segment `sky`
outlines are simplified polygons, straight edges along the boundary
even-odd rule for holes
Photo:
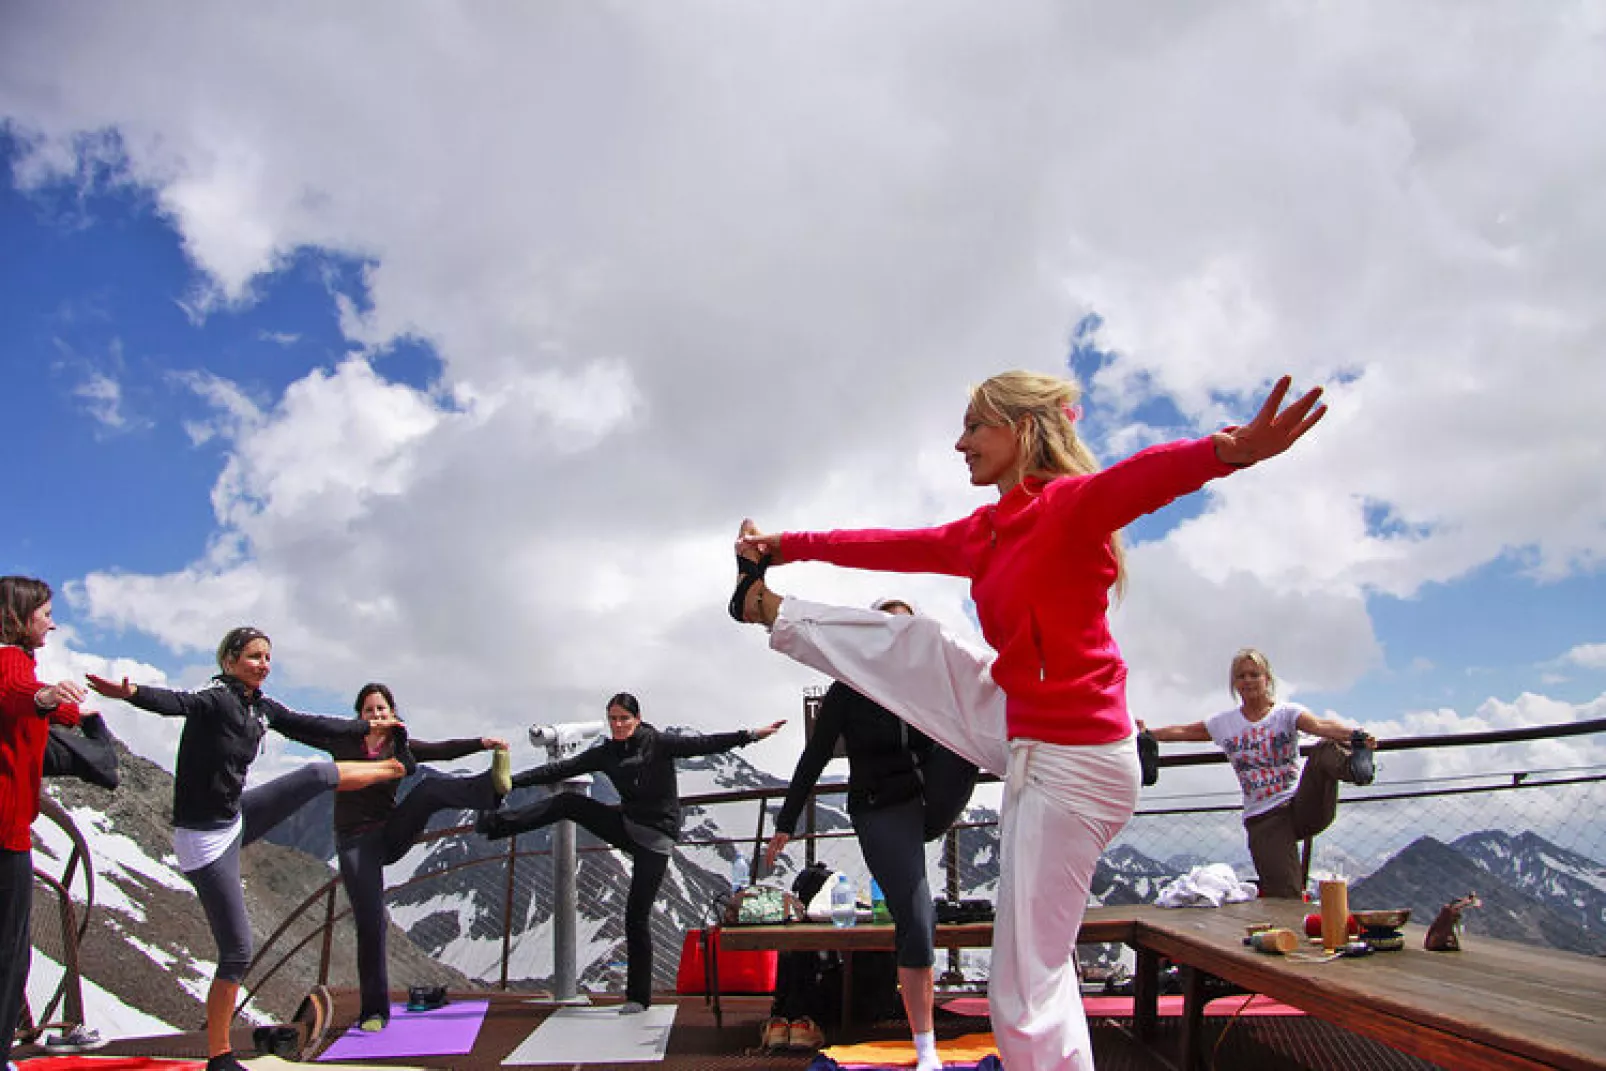
[[[1606,124],[1606,8],[1605,3],[1017,4],[1002,13],[965,3],[107,4],[14,0],[0,8],[0,313],[11,456],[0,571],[45,577],[60,594],[41,674],[124,673],[137,682],[198,686],[224,630],[249,621],[274,636],[273,694],[305,709],[342,713],[364,681],[390,682],[417,737],[499,735],[521,741],[529,723],[598,718],[613,692],[637,693],[649,721],[713,731],[793,719],[747,757],[784,776],[801,746],[801,690],[820,681],[726,618],[732,539],[744,515],[768,530],[934,525],[986,504],[953,450],[969,386],[1007,367],[1074,375],[1087,387],[1081,431],[1103,461],[1247,418],[1278,374],[1328,389],[1329,417],[1287,456],[1216,483],[1129,529],[1129,590],[1111,619],[1131,669],[1130,708],[1152,725],[1197,720],[1228,707],[1227,663],[1241,645],[1266,650],[1286,696],[1392,736],[1606,717],[1606,505],[1600,413],[1606,398]],[[974,630],[963,582],[797,565],[772,574],[778,590],[853,604],[896,593],[960,630]],[[150,758],[170,765],[178,726],[105,703],[113,729]],[[1606,763],[1606,745],[1587,738],[1538,746],[1509,761],[1556,766]],[[1486,752],[1393,758],[1394,775],[1509,767]]]

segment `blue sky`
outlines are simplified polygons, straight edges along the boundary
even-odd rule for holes
[[[251,619],[276,635],[280,694],[311,707],[338,708],[363,680],[392,679],[424,727],[515,734],[527,722],[589,716],[613,690],[638,691],[662,720],[713,729],[786,715],[812,677],[721,622],[731,534],[744,514],[772,528],[936,523],[981,504],[951,449],[967,385],[1002,367],[1070,368],[1089,386],[1083,428],[1105,459],[1245,417],[1277,373],[1329,385],[1334,415],[1296,452],[1133,525],[1132,593],[1114,620],[1133,669],[1133,709],[1151,722],[1195,720],[1225,705],[1225,660],[1238,645],[1262,645],[1300,700],[1393,733],[1600,716],[1606,707],[1601,472],[1603,193],[1606,136],[1566,118],[1606,94],[1606,79],[1563,17],[1537,13],[1518,55],[1475,33],[1433,78],[1398,69],[1416,24],[1342,13],[1284,19],[1215,10],[1175,28],[1203,54],[1252,56],[1238,84],[1211,83],[1208,64],[1124,33],[1119,15],[1075,41],[1029,19],[1010,27],[868,18],[845,53],[833,29],[787,17],[745,23],[737,53],[676,81],[706,44],[645,13],[439,14],[471,48],[441,52],[440,27],[413,11],[373,41],[363,13],[296,8],[281,27],[150,13],[169,33],[148,61],[122,55],[128,12],[93,23],[43,5],[21,5],[1,50],[0,304],[10,371],[0,409],[22,445],[0,564],[62,588],[60,664],[194,683],[223,627]],[[967,622],[963,585],[801,567],[785,575],[801,594],[862,602],[896,587],[960,628]],[[517,43],[574,33],[596,61],[533,71]],[[368,41],[343,59],[297,49],[298,33]],[[755,753],[780,771],[799,742],[781,738]],[[1077,102],[1113,93],[1120,106],[1092,115]],[[1024,116],[1003,107],[1012,93],[1044,103]],[[1323,46],[1339,30],[1355,47],[1339,56]]]

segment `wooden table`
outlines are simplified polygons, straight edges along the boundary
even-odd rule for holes
[[[1606,1071],[1606,960],[1474,936],[1464,937],[1462,952],[1432,953],[1423,950],[1424,927],[1408,925],[1403,951],[1321,961],[1258,953],[1242,944],[1248,925],[1268,922],[1303,933],[1302,918],[1312,907],[1298,902],[1261,900],[1214,909],[1161,909],[1150,905],[1089,910],[1078,941],[1126,943],[1138,951],[1133,1025],[1141,1038],[1156,1034],[1161,960],[1168,959],[1181,967],[1184,989],[1182,1066],[1192,1071],[1205,1065],[1202,1035],[1206,976],[1219,977],[1420,1058],[1462,1071]],[[839,929],[824,923],[733,927],[705,934],[704,960],[717,972],[716,947],[787,951],[833,950],[844,954],[844,1012],[850,988],[852,952],[894,949],[891,925],[863,925]],[[947,948],[991,946],[991,923],[938,926],[937,946]],[[708,985],[717,1021],[721,1021],[716,972]]]
[[[1606,1070],[1606,960],[1475,936],[1464,937],[1462,951],[1433,953],[1423,950],[1424,926],[1407,926],[1404,950],[1319,962],[1256,952],[1241,943],[1248,925],[1267,921],[1303,933],[1302,921],[1311,906],[1290,901],[1256,901],[1213,909],[1161,909],[1149,906],[1122,909],[1135,925],[1134,945],[1138,950],[1136,1027],[1140,1036],[1153,1036],[1156,1014],[1159,960],[1163,956],[1182,966],[1185,1000],[1182,1063],[1188,1069],[1205,1066],[1202,1044],[1203,976],[1214,975],[1410,1054],[1461,1071],[1557,1068],[1579,1071]],[[1306,946],[1319,955],[1320,945]]]
[[[852,959],[853,952],[895,951],[894,928],[891,924],[861,924],[840,928],[828,923],[794,923],[786,924],[733,926],[704,931],[704,963],[709,965],[708,988],[717,1025],[722,1023],[718,982],[717,949],[792,951],[836,951],[843,958],[843,1024],[851,1023]],[[1135,933],[1130,917],[1117,910],[1089,913],[1079,936],[1079,943],[1102,942],[1126,943]],[[935,942],[937,948],[991,947],[993,931],[992,922],[940,924],[936,927]]]

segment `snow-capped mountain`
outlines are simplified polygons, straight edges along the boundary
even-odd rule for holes
[[[1576,853],[1562,849],[1530,831],[1514,835],[1499,831],[1485,831],[1460,837],[1450,845],[1502,882],[1523,892],[1593,934],[1606,938],[1606,868]]]

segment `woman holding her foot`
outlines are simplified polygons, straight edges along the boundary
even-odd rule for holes
[[[370,682],[358,692],[353,708],[367,728],[365,737],[329,739],[316,744],[337,760],[398,760],[410,775],[416,770],[421,777],[397,803],[397,781],[388,780],[336,796],[333,815],[339,867],[356,929],[361,1003],[358,1022],[364,1031],[377,1032],[389,1025],[390,1007],[386,940],[389,921],[384,906],[383,868],[404,856],[423,832],[433,814],[442,810],[483,810],[497,807],[511,787],[508,743],[496,737],[478,737],[439,742],[410,739],[388,685]],[[418,767],[416,763],[457,759],[484,751],[492,751],[491,769],[477,776],[453,776]]]
[[[978,768],[846,685],[836,681],[826,692],[806,746],[796,765],[766,853],[766,865],[771,867],[794,833],[808,796],[841,739],[849,762],[848,811],[868,869],[883,892],[892,921],[900,992],[916,1049],[918,1071],[941,1068],[934,1037],[933,968],[935,957],[935,908],[926,873],[925,843],[943,836],[969,802],[978,774]],[[883,599],[871,608],[890,615],[913,616],[913,609],[900,599]]]
[[[618,1010],[623,1014],[642,1013],[651,1003],[654,955],[649,919],[683,822],[674,760],[724,752],[774,735],[786,722],[721,734],[663,733],[643,721],[638,700],[626,692],[611,697],[606,708],[609,736],[575,756],[521,772],[512,778],[513,787],[552,785],[587,773],[605,774],[621,797],[619,805],[609,805],[575,792],[560,791],[525,807],[481,813],[475,828],[489,839],[496,840],[569,819],[632,859],[632,878],[626,901],[627,999]]]
[[[1336,817],[1339,780],[1365,786],[1373,781],[1375,737],[1336,719],[1318,717],[1301,704],[1275,701],[1275,678],[1266,655],[1253,648],[1243,648],[1232,659],[1229,684],[1240,705],[1203,721],[1148,730],[1157,742],[1214,742],[1228,757],[1241,785],[1244,801],[1244,826],[1262,897],[1300,899],[1304,881],[1298,843],[1327,829]],[[1322,738],[1300,771],[1298,744],[1301,732]]]
[[[232,1051],[230,1032],[240,986],[252,959],[253,941],[241,883],[239,852],[311,800],[327,791],[354,792],[404,775],[403,764],[395,759],[365,762],[316,762],[246,791],[246,776],[269,728],[308,746],[321,747],[333,739],[362,740],[376,723],[298,713],[263,695],[261,688],[271,670],[271,640],[256,628],[238,627],[225,634],[217,650],[219,673],[207,687],[191,693],[88,675],[90,686],[99,694],[160,715],[184,718],[173,784],[174,855],[201,902],[218,950],[216,972],[206,1000],[207,1071],[244,1071]]]
[[[931,529],[764,533],[745,521],[737,542],[739,582],[731,603],[733,617],[769,626],[771,647],[852,687],[1005,783],[1000,829],[1001,850],[989,995],[996,1040],[1005,1066],[1014,1071],[1092,1069],[1091,1047],[1073,961],[1096,859],[1134,812],[1140,781],[1133,725],[1125,703],[1126,668],[1106,620],[1109,590],[1123,581],[1119,529],[1210,481],[1285,452],[1323,416],[1318,388],[1283,408],[1290,380],[1280,379],[1252,422],[1195,440],[1153,446],[1102,471],[1077,434],[1079,385],[1060,377],[1007,371],[973,388],[956,448],[965,459],[973,486],[995,486],[1000,500],[952,523]],[[767,565],[805,560],[886,571],[935,573],[967,577],[989,653],[951,636],[935,620],[826,606],[776,594],[763,583]]]

